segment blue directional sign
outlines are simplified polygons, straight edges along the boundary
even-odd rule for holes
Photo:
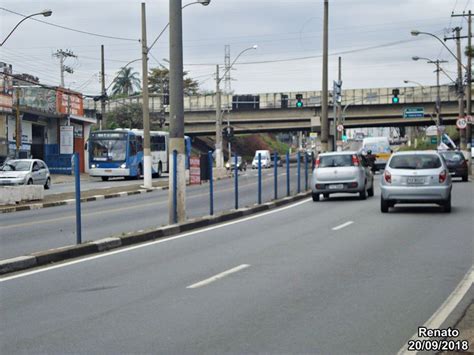
[[[404,118],[423,118],[424,116],[424,108],[420,107],[417,107],[413,108],[405,108],[404,113]]]

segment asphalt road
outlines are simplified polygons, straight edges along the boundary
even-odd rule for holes
[[[97,354],[148,353],[172,354],[275,353],[368,354],[394,354],[441,305],[472,265],[472,247],[473,183],[456,183],[453,190],[453,210],[451,214],[442,213],[434,206],[399,208],[388,214],[380,214],[378,195],[363,201],[347,196],[314,203],[308,199],[282,209],[189,235],[107,254],[16,278],[0,281],[1,301],[0,341],[2,354],[61,354],[66,353]]]
[[[75,205],[64,206],[4,214],[0,214],[0,259],[10,258],[29,253],[73,244],[76,242],[75,229]],[[82,237],[83,241],[95,240],[123,233],[136,231],[168,224],[168,191],[157,191],[149,193],[92,202],[82,204]],[[187,218],[194,218],[209,214],[209,184],[204,184],[200,186],[187,186]],[[257,203],[257,170],[248,170],[239,176],[239,208]],[[214,213],[234,209],[234,179],[226,179],[215,182],[214,201]],[[263,174],[262,201],[270,201],[273,197],[273,169],[264,169]],[[280,197],[286,195],[286,174],[284,168],[279,168],[279,191]],[[296,169],[292,168],[290,175],[290,182],[292,194],[296,193]],[[304,176],[301,176],[301,188],[304,189]]]

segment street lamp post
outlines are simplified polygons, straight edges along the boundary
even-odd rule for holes
[[[21,147],[22,129],[22,125],[20,111],[19,107],[20,105],[20,91],[17,87],[16,92],[16,121],[15,125],[16,143],[16,150],[15,154],[18,159],[19,154]],[[4,44],[21,23],[30,18],[34,16],[41,15],[48,17],[52,15],[52,10],[45,10],[39,13],[35,13],[25,17],[14,26],[14,27],[2,42],[1,42],[0,46],[1,48]]]
[[[446,62],[448,61],[436,59],[438,60],[430,60],[432,59],[421,57],[415,56],[411,58],[415,61],[421,60],[419,59],[427,60],[427,63],[434,64],[436,65],[436,71],[435,69],[436,75],[437,90],[436,105],[436,116],[437,134],[437,138],[438,146],[441,142],[441,134],[440,130],[441,122],[441,108],[440,87],[440,83],[439,74],[441,70],[440,67],[440,63],[448,63]]]
[[[219,74],[219,65],[216,65],[216,135],[215,150],[216,168],[220,169],[224,168],[224,163],[222,145],[223,138],[222,135],[222,121],[221,102],[221,98],[220,83],[242,54],[247,51],[258,48],[257,44],[245,49],[240,52],[236,57],[230,66],[225,71],[221,77]]]
[[[48,17],[52,15],[52,11],[50,10],[44,10],[44,11],[37,13],[35,13],[25,17],[15,25],[15,26],[10,32],[0,45],[0,48],[4,44],[16,29],[21,23],[30,18],[34,16],[41,15],[45,16],[43,17]]]

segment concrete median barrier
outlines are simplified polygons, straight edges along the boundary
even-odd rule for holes
[[[33,201],[42,200],[44,196],[44,190],[43,186],[37,185],[23,185],[19,186],[6,186],[0,187],[0,205],[14,205],[23,201]]]

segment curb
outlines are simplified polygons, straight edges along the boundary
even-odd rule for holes
[[[188,220],[180,224],[170,225],[150,230],[127,233],[126,235],[115,236],[102,239],[77,245],[72,245],[33,253],[28,255],[2,260],[0,262],[0,275],[42,266],[47,264],[59,262],[80,257],[87,255],[103,252],[122,247],[172,236],[185,232],[210,226],[273,209],[304,199],[311,195],[311,191],[307,191],[291,197],[287,197],[260,205],[224,212],[220,214],[212,216],[206,216]]]
[[[44,203],[34,203],[26,205],[14,206],[0,207],[0,214],[17,212],[21,211],[34,210],[45,208],[61,206],[74,204],[76,199],[68,199],[64,200]],[[111,194],[105,195],[96,195],[88,197],[81,198],[81,203],[113,198],[120,197],[135,195],[160,190],[167,190],[170,188],[167,186],[160,186],[149,189],[141,188],[137,190],[125,192],[119,192]],[[229,177],[223,177],[221,178],[216,178],[215,181],[227,179]]]

